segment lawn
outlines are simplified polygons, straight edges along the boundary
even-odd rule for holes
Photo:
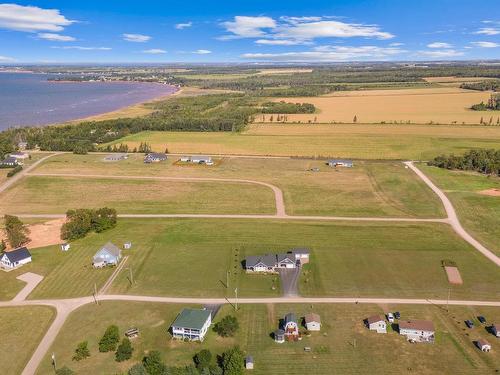
[[[34,306],[28,307],[4,307],[0,308],[1,321],[0,328],[0,335],[2,339],[0,341],[0,366],[2,374],[20,374],[51,323],[55,315],[55,311],[48,307]]]
[[[272,304],[264,305],[242,305],[236,314],[229,305],[224,306],[216,317],[216,321],[228,314],[236,315],[241,326],[235,337],[222,339],[213,332],[209,332],[203,344],[172,341],[167,329],[183,306],[172,304],[124,302],[104,302],[99,306],[87,305],[74,312],[69,318],[39,368],[38,374],[51,374],[50,353],[55,352],[60,366],[66,365],[79,373],[121,373],[143,358],[147,351],[158,350],[162,352],[166,364],[170,366],[182,366],[191,364],[193,355],[203,349],[210,349],[214,355],[219,354],[236,344],[255,359],[254,374],[331,374],[333,369],[340,374],[399,374],[408,372],[422,374],[478,374],[493,373],[500,365],[500,358],[494,354],[500,349],[500,343],[481,326],[466,332],[462,321],[483,313],[490,322],[500,319],[500,309],[451,307],[449,312],[437,306],[413,306],[341,305],[317,304],[313,306]],[[387,311],[401,311],[403,318],[416,319],[431,319],[436,327],[436,342],[432,344],[410,344],[395,332],[381,335],[368,331],[363,325],[363,319],[370,315],[383,313]],[[322,332],[313,334],[296,343],[275,344],[270,335],[277,327],[279,319],[292,310],[300,317],[312,309],[322,317]],[[132,326],[140,329],[140,337],[133,340],[134,351],[132,359],[120,364],[114,361],[114,353],[99,353],[97,349],[98,341],[109,324],[117,324],[121,333]],[[76,345],[83,340],[88,340],[91,353],[90,358],[80,362],[70,361]],[[474,347],[472,341],[481,337],[489,340],[493,347],[491,353],[482,353]],[[305,345],[311,347],[311,352],[304,352]]]
[[[474,126],[421,125],[379,125],[345,124],[314,125],[256,124],[248,127],[247,131],[240,133],[186,132],[142,132],[125,137],[114,142],[115,144],[126,143],[132,148],[138,147],[141,142],[149,142],[154,150],[161,151],[168,147],[169,151],[175,153],[197,153],[254,155],[347,157],[361,159],[406,159],[425,160],[443,153],[460,153],[469,148],[498,148],[500,144],[500,127]]]
[[[274,193],[268,188],[252,184],[208,182],[189,182],[129,179],[87,178],[62,177],[29,176],[3,194],[0,206],[0,213],[23,214],[60,214],[74,208],[96,208],[105,206],[114,208],[120,213],[183,213],[228,214],[271,214],[275,212]]]
[[[395,161],[355,161],[355,167],[351,169],[333,169],[325,165],[325,161],[292,159],[223,158],[217,166],[183,166],[174,164],[177,158],[173,156],[165,163],[147,166],[142,161],[142,155],[133,155],[127,160],[115,163],[105,163],[101,154],[85,155],[64,154],[51,158],[38,167],[35,172],[44,173],[59,173],[70,174],[77,170],[82,174],[194,177],[249,179],[271,183],[283,190],[288,215],[380,216],[419,217],[442,217],[444,213],[441,203],[437,197],[411,170],[405,169],[402,163]],[[240,201],[236,207],[246,205],[241,200],[245,197],[251,201],[258,198],[247,197],[245,194],[239,197]],[[214,203],[224,203],[226,197],[216,199]],[[311,172],[311,168],[319,168],[319,172]],[[140,200],[138,206],[134,205],[133,210],[140,208]],[[214,212],[221,209],[214,207]]]
[[[451,171],[423,165],[418,165],[438,186],[444,190],[456,209],[460,220],[463,226],[478,240],[498,255],[500,255],[500,196],[487,196],[479,192],[490,189],[500,189],[500,179],[492,176],[490,177],[475,173],[459,171]]]

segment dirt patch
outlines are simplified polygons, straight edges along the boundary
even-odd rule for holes
[[[38,224],[28,225],[30,232],[29,236],[32,240],[24,246],[31,248],[35,248],[48,246],[58,244],[64,243],[64,241],[60,238],[61,228],[65,221],[65,219],[55,219],[47,222]],[[4,232],[0,232],[0,238],[5,239],[6,237]],[[8,246],[7,251],[12,249]]]
[[[463,283],[460,273],[457,267],[449,266],[445,266],[444,268],[445,270],[450,284],[458,285],[462,285]]]
[[[484,190],[477,192],[480,194],[488,196],[493,196],[500,197],[500,189],[493,188],[491,189]]]

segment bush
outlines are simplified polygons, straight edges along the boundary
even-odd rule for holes
[[[11,177],[20,172],[24,169],[23,168],[21,165],[18,165],[15,167],[7,173],[7,177]]]
[[[196,365],[197,368],[201,370],[210,366],[212,359],[212,354],[208,349],[204,349],[196,354],[194,357],[194,361]]]
[[[115,356],[116,361],[118,362],[122,362],[127,360],[131,358],[132,356],[133,348],[129,339],[128,338],[124,338],[121,343],[118,347]]]
[[[239,324],[236,317],[227,315],[229,316],[224,317],[220,322],[216,323],[214,327],[214,331],[218,333],[220,336],[225,337],[231,337],[235,334],[239,327]]]
[[[90,352],[88,348],[88,342],[86,341],[79,343],[76,349],[75,348],[75,353],[72,359],[76,361],[79,361],[89,357],[90,356]]]
[[[159,351],[152,351],[144,358],[143,363],[144,367],[146,370],[147,374],[152,375],[165,375],[168,370],[162,360],[161,355]]]
[[[65,366],[64,366],[63,367],[56,370],[56,375],[73,375],[76,373],[67,367]]]
[[[222,366],[224,375],[239,375],[243,374],[244,366],[244,356],[242,351],[237,346],[223,353],[222,360]]]
[[[5,225],[5,230],[7,237],[7,239],[11,246],[14,248],[20,247],[30,241],[30,239],[28,236],[29,230],[18,217],[9,215],[4,215]]]
[[[118,327],[115,325],[110,325],[106,330],[103,336],[99,342],[99,351],[102,352],[107,352],[116,350],[116,348],[120,338],[119,333]]]

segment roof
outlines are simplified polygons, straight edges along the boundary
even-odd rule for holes
[[[366,319],[369,325],[375,323],[382,321],[384,321],[384,319],[379,315],[374,315],[372,316],[371,316]]]
[[[353,162],[352,160],[346,159],[331,159],[327,162],[330,163],[341,163],[352,164]]]
[[[260,263],[268,267],[272,267],[276,266],[277,259],[275,254],[265,254],[265,255],[251,256],[246,257],[245,260],[245,265],[247,268],[250,267],[254,267],[258,265]]]
[[[314,322],[321,323],[321,320],[319,315],[315,313],[308,313],[310,314],[306,314],[304,318],[306,323],[310,323]]]
[[[3,255],[6,255],[10,262],[13,263],[18,262],[27,258],[31,257],[31,255],[29,251],[26,247],[22,247],[8,252],[4,252]]]
[[[249,362],[253,362],[253,356],[249,355],[246,357],[246,362],[249,363]]]
[[[483,339],[478,339],[477,342],[480,347],[487,346],[491,346],[491,345],[487,340]]]
[[[188,328],[201,330],[206,322],[211,316],[211,312],[208,310],[194,309],[184,308],[174,321],[172,325],[173,327]]]
[[[145,156],[148,158],[167,158],[167,155],[164,153],[150,153]]]
[[[10,164],[17,163],[17,159],[13,157],[8,157],[4,159],[1,163],[4,164]]]
[[[281,254],[277,254],[277,259],[278,263],[280,263],[287,260],[291,262],[291,263],[295,263],[295,258],[294,254],[288,253],[279,253]]]
[[[310,254],[310,250],[307,248],[295,248],[290,251],[294,254]]]
[[[121,250],[111,242],[109,242],[105,244],[99,251],[105,251],[112,255],[116,256],[116,257],[120,255],[121,254]]]
[[[294,313],[289,313],[285,315],[285,324],[289,322],[297,322],[297,321],[296,317]]]
[[[190,157],[193,159],[200,160],[211,160],[211,157],[209,156],[199,155],[201,156],[194,156]]]
[[[409,320],[405,321],[401,321],[399,324],[399,329],[405,329],[421,331],[427,331],[431,332],[435,331],[433,322],[432,321],[422,320]]]
[[[274,331],[274,335],[278,336],[286,334],[285,333],[285,331],[281,329],[278,329]]]

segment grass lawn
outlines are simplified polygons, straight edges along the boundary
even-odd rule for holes
[[[304,305],[242,305],[239,311],[235,313],[229,305],[224,306],[216,317],[216,321],[228,314],[236,314],[241,327],[235,337],[222,339],[210,331],[203,343],[188,343],[171,340],[168,328],[184,305],[126,302],[104,302],[100,306],[88,305],[81,308],[70,316],[48,353],[56,352],[59,366],[66,365],[78,373],[121,373],[143,358],[147,351],[158,350],[162,352],[166,364],[170,366],[182,366],[191,364],[193,355],[203,349],[210,349],[215,356],[237,344],[255,359],[254,374],[331,374],[333,369],[340,374],[400,374],[408,372],[422,374],[481,374],[494,373],[500,366],[500,358],[495,354],[500,348],[500,343],[480,325],[472,330],[464,329],[463,320],[482,314],[491,322],[500,319],[500,309],[482,308],[451,307],[449,313],[437,306],[414,306],[338,305],[318,304],[314,306]],[[362,325],[366,316],[399,310],[403,318],[432,320],[436,327],[436,342],[432,344],[409,344],[403,337],[392,331],[384,335],[369,331]],[[321,333],[314,333],[298,343],[275,344],[270,335],[277,327],[279,319],[292,310],[300,317],[312,310],[320,314],[323,324]],[[132,359],[123,363],[114,362],[114,353],[99,353],[97,348],[99,339],[109,324],[117,324],[121,333],[132,326],[140,329],[140,337],[133,340],[134,351]],[[88,339],[91,357],[80,362],[70,361],[77,343]],[[481,353],[471,342],[479,338],[486,338],[492,345],[492,353]],[[47,354],[39,369],[38,374],[51,374],[50,354]],[[311,352],[304,352],[305,345],[311,347]]]
[[[444,213],[441,203],[437,197],[411,170],[405,169],[402,163],[395,161],[355,161],[355,168],[333,169],[325,165],[322,160],[225,158],[216,166],[184,166],[174,164],[178,157],[172,156],[167,163],[144,166],[141,155],[131,155],[128,160],[114,163],[103,162],[103,155],[81,155],[65,154],[51,158],[38,167],[35,172],[44,173],[61,173],[70,174],[77,170],[83,174],[194,177],[249,179],[271,183],[283,190],[288,215],[380,216],[429,217],[442,217]],[[234,207],[245,207],[249,210],[255,207],[254,198],[246,196],[251,192],[238,196],[240,202]],[[229,197],[216,198],[213,204],[233,202]],[[139,199],[138,203],[126,210],[145,210]],[[221,207],[203,206],[204,210],[212,209],[220,212]],[[12,188],[12,194],[21,189],[27,189],[22,184],[17,188]],[[182,206],[169,208],[178,211],[186,206]],[[311,172],[310,168],[319,168],[320,172]],[[64,195],[54,194],[56,199]],[[159,210],[165,203],[154,208]],[[241,202],[245,197],[249,202]],[[259,195],[261,201],[266,197]],[[199,207],[192,207],[199,212]],[[171,182],[160,182],[164,185]],[[188,185],[194,188],[197,184]]]
[[[125,137],[114,142],[116,144],[125,143],[132,147],[137,147],[142,142],[149,142],[154,150],[161,151],[168,147],[169,151],[175,153],[249,154],[254,155],[348,157],[360,159],[406,159],[425,160],[444,153],[462,153],[469,148],[498,148],[500,144],[500,128],[483,126],[409,125],[319,124],[309,125],[256,124],[249,126],[247,131],[240,133],[182,132],[142,132]]]
[[[39,306],[31,306],[29,307],[4,307],[0,308],[1,321],[0,328],[0,335],[2,339],[0,341],[0,366],[2,374],[20,374],[54,318],[55,312],[52,308]]]
[[[456,209],[460,220],[462,224],[476,239],[480,241],[491,250],[500,256],[500,196],[489,196],[478,193],[484,190],[493,189],[500,189],[500,178],[486,176],[475,173],[459,171],[451,171],[434,167],[430,167],[421,164],[418,167],[422,169],[433,181],[438,186],[444,190]]]

